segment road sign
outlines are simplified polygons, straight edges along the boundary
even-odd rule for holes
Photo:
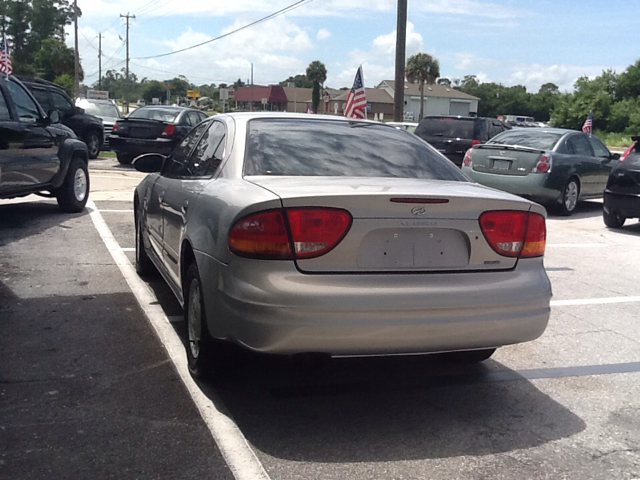
[[[109,100],[109,93],[108,91],[96,90],[87,90],[87,99],[108,100]]]
[[[192,98],[198,98],[200,97],[200,93],[199,90],[187,90],[186,95],[187,97]]]
[[[262,104],[265,105],[268,103],[268,98],[262,98],[261,101]]]
[[[219,91],[220,99],[223,100],[228,100],[229,96],[229,89],[224,88],[220,88]]]

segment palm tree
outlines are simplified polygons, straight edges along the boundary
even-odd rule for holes
[[[407,62],[406,69],[406,77],[409,83],[419,83],[420,97],[420,111],[418,120],[422,119],[424,115],[424,84],[433,85],[440,75],[439,62],[429,54],[425,53],[419,53],[410,57]]]
[[[317,113],[320,100],[320,85],[326,81],[327,73],[325,65],[321,62],[316,60],[310,63],[306,70],[306,77],[313,82],[312,105],[313,112]]]

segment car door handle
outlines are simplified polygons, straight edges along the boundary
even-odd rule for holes
[[[189,204],[189,202],[187,201],[185,201],[182,206],[181,210],[183,214],[186,214],[188,210]]]
[[[158,203],[161,205],[163,205],[164,196],[164,192],[158,195]]]

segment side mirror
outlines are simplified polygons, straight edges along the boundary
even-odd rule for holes
[[[60,115],[58,110],[52,110],[48,112],[48,116],[50,123],[54,124],[60,122]]]
[[[163,155],[156,153],[147,153],[149,154],[144,154],[137,157],[133,160],[133,164],[136,170],[146,173],[154,173],[160,171],[164,162],[167,157]]]
[[[84,114],[85,112],[85,110],[83,108],[79,107],[76,106],[75,109],[74,114]]]
[[[609,158],[612,160],[619,160],[621,156],[619,153],[615,153]]]

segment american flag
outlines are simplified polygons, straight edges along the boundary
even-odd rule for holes
[[[351,118],[366,118],[366,108],[367,104],[363,80],[362,69],[361,65],[358,69],[355,77],[353,86],[347,96],[346,103],[344,109],[344,116]]]
[[[593,112],[594,111],[590,110],[588,117],[582,127],[582,131],[585,133],[592,133],[593,129]]]
[[[2,39],[2,43],[0,46],[0,73],[4,73],[8,75],[13,73],[12,66],[10,56],[9,48],[7,43],[6,38],[3,33]]]
[[[305,113],[310,114],[314,113],[313,112],[312,107],[311,109],[311,104],[307,104],[307,112]]]

